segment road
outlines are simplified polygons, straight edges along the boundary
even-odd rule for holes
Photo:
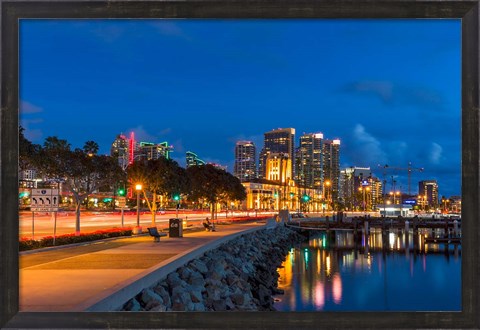
[[[45,236],[54,236],[55,219],[54,213],[35,212],[34,217],[32,212],[20,212],[19,217],[19,237],[39,239]],[[80,219],[80,226],[81,232],[87,233],[92,231],[122,227],[122,217],[120,212],[82,212]],[[68,212],[57,212],[56,221],[56,235],[70,234],[75,232],[75,215],[73,211]],[[206,217],[210,217],[210,213],[206,212],[199,212],[180,210],[177,216],[184,220],[184,226],[200,225]],[[176,217],[176,211],[169,211],[165,212],[158,212],[156,216],[156,224],[159,229],[168,228],[169,219]],[[228,212],[228,218],[224,212],[218,214],[218,221],[232,220],[234,217],[247,216],[255,216],[256,212]],[[134,227],[137,223],[136,212],[124,212],[123,221],[123,227]],[[141,212],[140,219],[140,225],[144,228],[151,226],[152,217],[150,212]],[[257,216],[271,214],[274,213],[258,212]]]

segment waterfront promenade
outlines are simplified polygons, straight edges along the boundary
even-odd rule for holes
[[[244,223],[218,225],[216,232],[207,232],[200,227],[184,231],[183,237],[162,237],[160,243],[155,243],[150,235],[145,235],[94,242],[80,245],[63,247],[40,251],[28,251],[20,254],[20,311],[103,311],[112,309],[132,297],[142,289],[192,259],[230,239],[243,233],[265,228],[267,220]]]

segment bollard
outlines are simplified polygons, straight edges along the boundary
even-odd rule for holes
[[[458,221],[456,220],[454,220],[454,237],[458,237],[459,235]]]

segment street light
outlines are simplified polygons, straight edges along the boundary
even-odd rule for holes
[[[137,192],[137,233],[139,233],[141,232],[140,221],[140,194],[142,190],[142,184],[136,184],[135,188]]]
[[[327,211],[330,203],[330,196],[329,191],[328,191],[331,184],[331,182],[332,181],[328,180],[324,182],[324,186],[327,186],[327,188],[324,187],[324,191],[323,193],[325,196],[326,201],[327,199]]]
[[[370,187],[369,186],[363,187],[364,186],[360,187],[359,186],[359,191],[363,192],[363,207],[365,213],[366,211],[366,197],[365,193],[366,191],[370,191]]]

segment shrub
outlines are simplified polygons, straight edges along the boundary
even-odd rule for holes
[[[99,230],[94,232],[88,233],[80,233],[79,237],[74,234],[70,234],[60,235],[55,238],[55,246],[59,245],[63,245],[86,242],[98,240],[108,238],[124,236],[132,236],[132,228],[112,228],[114,229],[103,230]],[[39,240],[35,240],[27,238],[21,238],[19,242],[19,250],[23,251],[53,246],[53,236],[46,236]]]

